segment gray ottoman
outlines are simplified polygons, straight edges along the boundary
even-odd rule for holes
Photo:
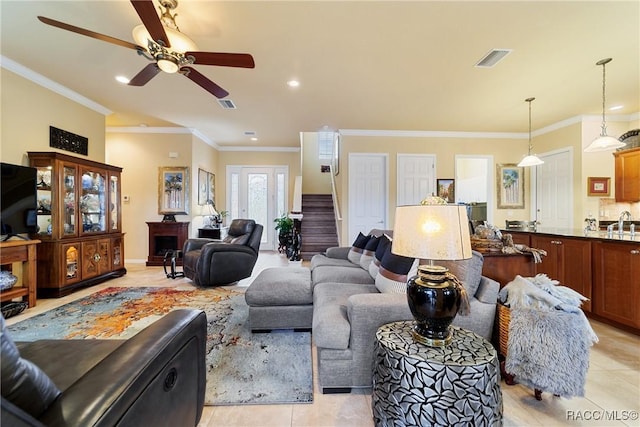
[[[299,267],[276,267],[263,270],[250,285],[245,294],[245,300],[249,307],[249,319],[252,332],[269,331],[275,329],[287,329],[310,330],[312,326],[313,310],[313,299],[311,287],[311,276],[309,268]]]

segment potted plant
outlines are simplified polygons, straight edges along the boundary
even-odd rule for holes
[[[281,253],[287,253],[287,249],[292,245],[292,233],[294,226],[294,220],[283,214],[282,216],[274,220],[275,224],[275,230],[278,231],[279,240],[279,244],[278,251]]]
[[[226,226],[226,219],[229,215],[229,211],[224,210],[219,212],[219,224],[222,224],[222,226]]]

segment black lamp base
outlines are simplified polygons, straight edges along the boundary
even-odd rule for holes
[[[410,309],[416,321],[412,333],[415,342],[434,347],[443,347],[449,344],[452,338],[449,327],[453,321],[461,305],[461,295],[460,290],[456,283],[452,280],[447,268],[441,266],[421,265],[418,270],[418,276],[412,277],[407,284],[407,296]]]

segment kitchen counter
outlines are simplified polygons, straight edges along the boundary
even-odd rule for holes
[[[601,230],[585,232],[585,230],[580,228],[556,228],[539,226],[536,231],[518,230],[500,230],[504,233],[509,233],[513,232],[522,233],[527,233],[531,235],[550,235],[570,237],[594,239],[600,240],[636,243],[640,243],[640,227],[637,227],[635,235],[633,236],[626,230],[621,236],[616,230],[611,234]]]

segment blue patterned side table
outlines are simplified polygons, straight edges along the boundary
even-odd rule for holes
[[[458,426],[462,425],[483,426],[501,426],[503,422],[503,408],[497,352],[487,340],[470,331],[452,326],[453,339],[450,345],[440,348],[430,347],[414,342],[411,333],[413,321],[388,323],[379,328],[376,335],[372,399],[375,426]]]

